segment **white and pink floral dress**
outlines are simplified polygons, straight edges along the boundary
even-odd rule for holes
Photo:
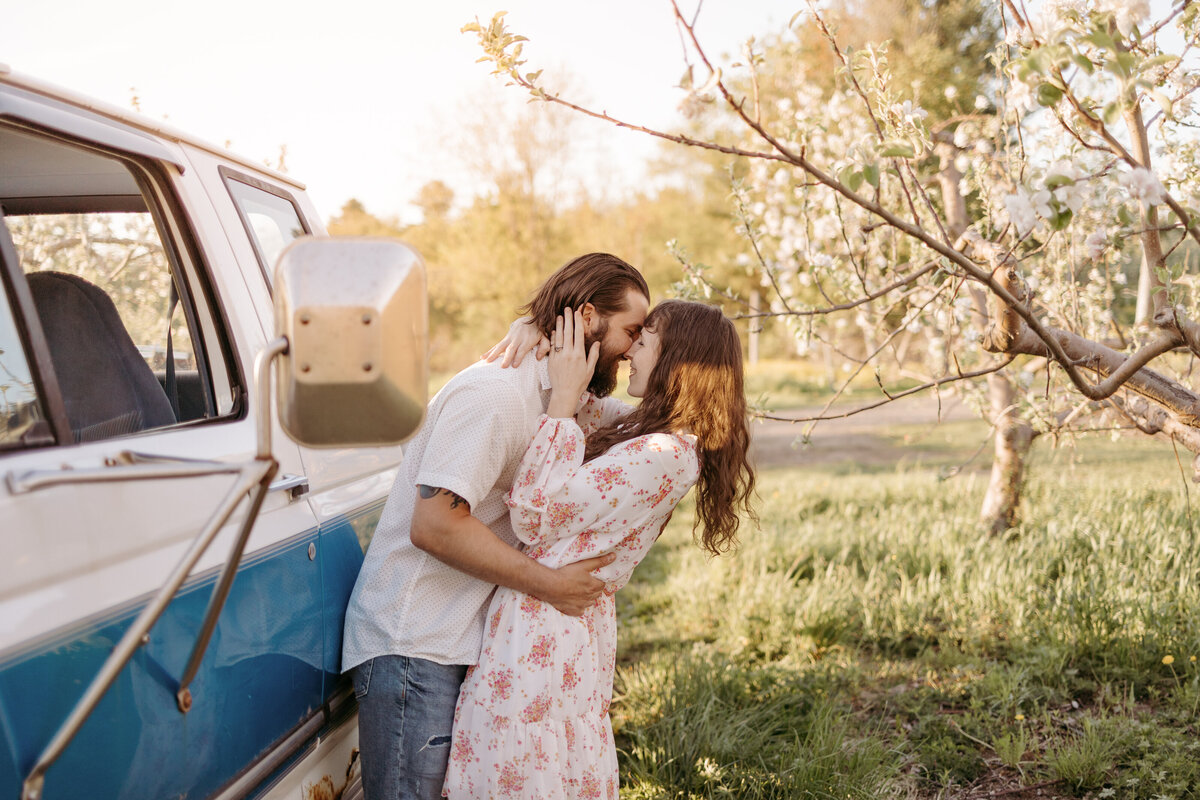
[[[458,702],[444,796],[451,798],[518,798],[522,800],[617,799],[619,774],[609,714],[616,650],[615,592],[624,585],[658,536],[677,503],[697,480],[700,465],[692,437],[663,433],[634,438],[584,464],[584,435],[576,421],[544,417],[525,456],[508,499],[513,526],[530,556],[553,568],[597,555],[616,552],[616,561],[594,573],[608,584],[603,595],[580,617],[567,616],[534,597],[501,586],[492,599],[479,663],[468,671]]]

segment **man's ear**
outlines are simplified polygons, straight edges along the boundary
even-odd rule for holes
[[[585,327],[585,331],[590,334],[594,333],[595,329],[599,322],[599,314],[593,303],[587,302],[580,311],[582,315]]]

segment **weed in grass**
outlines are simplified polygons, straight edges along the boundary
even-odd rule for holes
[[[1016,727],[1005,731],[993,740],[992,748],[1003,765],[1019,771],[1024,775],[1023,764],[1024,755],[1034,746],[1034,739],[1024,727]]]
[[[1115,766],[1115,756],[1121,744],[1121,735],[1110,727],[1085,718],[1080,732],[1057,744],[1053,744],[1047,748],[1046,761],[1053,777],[1064,782],[1069,787],[1080,790],[1096,789],[1103,785]]]
[[[966,736],[961,729],[953,725],[945,717],[935,716],[922,719],[913,729],[910,740],[917,752],[917,759],[926,782],[943,785],[973,781],[983,773],[985,766],[978,744]]]

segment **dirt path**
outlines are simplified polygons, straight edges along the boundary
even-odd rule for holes
[[[915,438],[935,428],[939,420],[946,422],[977,419],[976,415],[956,398],[943,396],[940,410],[936,396],[923,395],[896,401],[847,418],[826,420],[817,424],[806,446],[800,440],[810,423],[793,423],[774,421],[755,422],[752,426],[751,455],[757,465],[763,467],[851,462],[870,465],[890,464],[899,461],[905,453],[905,445],[896,439],[897,428],[911,429]],[[822,411],[819,406],[783,411],[778,416],[811,417]],[[857,406],[846,405],[833,409],[828,413],[842,413]]]

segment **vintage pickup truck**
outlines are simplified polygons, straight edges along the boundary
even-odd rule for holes
[[[424,267],[415,253],[397,242],[329,239],[301,183],[162,125],[14,73],[0,64],[0,798],[292,798],[296,800],[362,796],[356,769],[356,705],[339,665],[343,611],[401,456],[399,442],[419,424],[426,403]]]

